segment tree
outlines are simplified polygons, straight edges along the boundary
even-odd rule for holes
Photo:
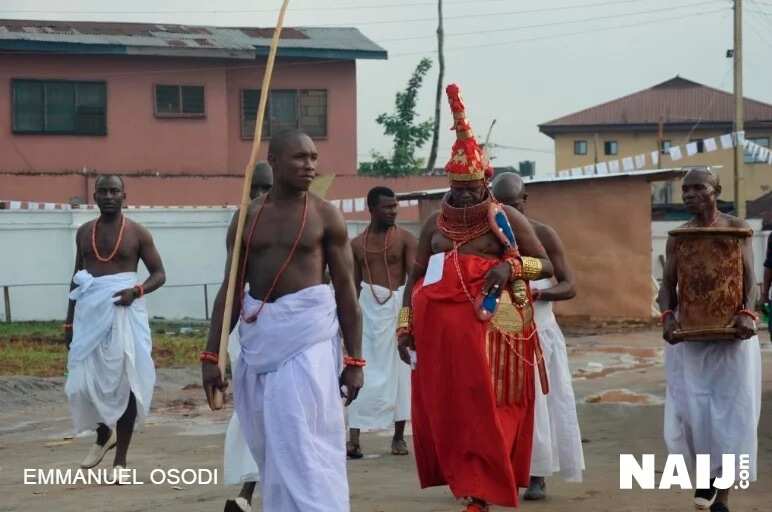
[[[439,137],[439,130],[441,114],[441,102],[442,98],[445,63],[444,58],[444,42],[443,11],[442,0],[438,0],[438,22],[437,35],[438,51],[439,73],[436,89],[435,102],[435,113],[433,130],[432,143],[429,158],[426,167],[427,172],[433,172],[437,157]]]
[[[416,174],[422,172],[423,162],[415,157],[415,151],[426,143],[432,133],[433,122],[430,120],[418,123],[416,110],[417,96],[425,76],[433,64],[431,59],[424,58],[419,63],[412,75],[405,90],[397,93],[395,103],[395,111],[390,114],[386,113],[380,114],[375,121],[384,128],[384,134],[394,138],[392,154],[390,158],[373,151],[371,155],[374,161],[360,163],[359,175],[395,177]]]

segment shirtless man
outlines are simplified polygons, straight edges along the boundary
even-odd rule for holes
[[[700,341],[678,342],[673,336],[678,327],[678,270],[675,256],[676,242],[671,236],[667,241],[665,270],[659,300],[663,321],[663,337],[668,343],[665,347],[666,390],[664,436],[669,453],[683,455],[690,470],[694,470],[697,454],[710,454],[710,487],[695,490],[694,503],[697,509],[715,512],[728,512],[729,488],[719,489],[714,486],[714,479],[723,474],[722,454],[735,454],[738,463],[742,454],[750,455],[750,482],[757,479],[757,434],[761,405],[761,354],[752,312],[747,309],[753,302],[755,282],[753,267],[752,237],[748,237],[743,248],[744,282],[744,307],[735,314],[733,324],[738,333],[736,341]],[[707,169],[695,168],[688,172],[681,183],[684,205],[695,217],[682,227],[751,228],[745,220],[718,212],[717,199],[722,191],[718,176]],[[740,471],[739,463],[734,475]]]
[[[351,241],[355,259],[355,282],[363,315],[363,353],[369,364],[365,372],[368,384],[363,390],[356,402],[351,405],[348,416],[350,439],[347,449],[348,457],[357,459],[363,456],[360,446],[360,430],[385,430],[393,424],[395,429],[391,450],[393,455],[407,455],[408,451],[404,436],[405,425],[410,415],[410,367],[400,360],[396,342],[397,319],[402,304],[405,280],[415,259],[417,241],[413,234],[395,225],[398,204],[395,193],[387,187],[375,187],[368,192],[367,201],[372,221],[364,232]]]
[[[563,245],[557,233],[552,227],[528,217],[528,219],[554,267],[554,280],[546,279],[532,283],[536,324],[547,370],[550,378],[548,396],[537,386],[535,399],[534,430],[530,483],[523,497],[527,500],[541,500],[546,498],[546,477],[558,472],[566,481],[581,482],[585,465],[565,341],[552,309],[552,302],[572,299],[576,294],[573,272],[568,263]],[[516,209],[525,215],[528,195],[521,177],[513,173],[502,173],[493,180],[492,191],[497,200]]]
[[[125,468],[127,452],[136,420],[144,418],[149,410],[155,379],[155,370],[151,355],[151,339],[147,312],[143,296],[161,287],[165,281],[165,273],[160,256],[147,229],[121,214],[126,196],[122,179],[117,176],[101,176],[96,180],[94,199],[100,210],[99,218],[81,226],[76,233],[76,260],[65,326],[65,334],[68,347],[68,375],[65,390],[68,397],[76,433],[96,429],[97,440],[80,466],[88,469],[99,464],[108,450],[117,446],[113,463],[115,468]],[[150,275],[144,283],[138,284],[137,273],[139,259],[144,263]]]
[[[349,500],[345,453],[345,430],[341,394],[345,393],[347,406],[356,398],[364,380],[361,355],[361,316],[354,285],[353,258],[342,213],[330,204],[307,191],[316,174],[318,155],[314,142],[303,132],[293,131],[272,136],[267,158],[274,171],[274,186],[270,193],[253,202],[249,207],[243,241],[246,259],[245,278],[250,290],[235,304],[230,331],[241,313],[240,338],[241,352],[234,380],[235,406],[244,436],[260,470],[263,510],[282,512],[349,511]],[[214,389],[225,387],[216,362],[223,315],[227,276],[216,299],[206,351],[202,353],[202,381],[211,406]],[[343,333],[347,354],[341,375],[339,329]],[[324,266],[328,265],[335,294],[323,281]],[[228,233],[229,253],[237,228],[233,222]],[[244,290],[244,282],[237,284],[237,290]]]

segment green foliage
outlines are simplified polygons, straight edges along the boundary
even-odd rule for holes
[[[417,97],[425,76],[433,64],[431,59],[424,58],[419,63],[412,75],[405,90],[396,94],[395,112],[380,114],[375,121],[384,128],[384,134],[394,138],[392,155],[388,157],[375,151],[371,153],[372,161],[360,163],[359,175],[373,176],[394,177],[411,175],[421,173],[424,164],[423,160],[415,157],[415,151],[420,148],[428,141],[432,134],[433,124],[432,120],[418,122],[416,110]]]

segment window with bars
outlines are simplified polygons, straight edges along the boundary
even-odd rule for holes
[[[12,95],[12,132],[20,134],[59,134],[82,135],[106,135],[106,83],[56,80],[35,80],[15,79],[11,81]]]
[[[155,85],[155,115],[158,117],[205,117],[205,99],[204,86],[192,85]]]
[[[270,90],[263,126],[262,139],[268,139],[272,135],[285,130],[300,129],[313,138],[323,138],[327,136],[327,90]],[[253,139],[260,95],[260,90],[244,89],[241,95],[241,138]]]

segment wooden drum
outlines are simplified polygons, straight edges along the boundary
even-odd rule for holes
[[[735,329],[730,327],[734,316],[743,306],[744,269],[743,260],[743,247],[745,238],[752,236],[752,230],[739,228],[682,228],[671,231],[669,235],[675,239],[675,253],[677,273],[678,317],[680,328],[675,333],[675,338],[684,341],[735,340]]]

